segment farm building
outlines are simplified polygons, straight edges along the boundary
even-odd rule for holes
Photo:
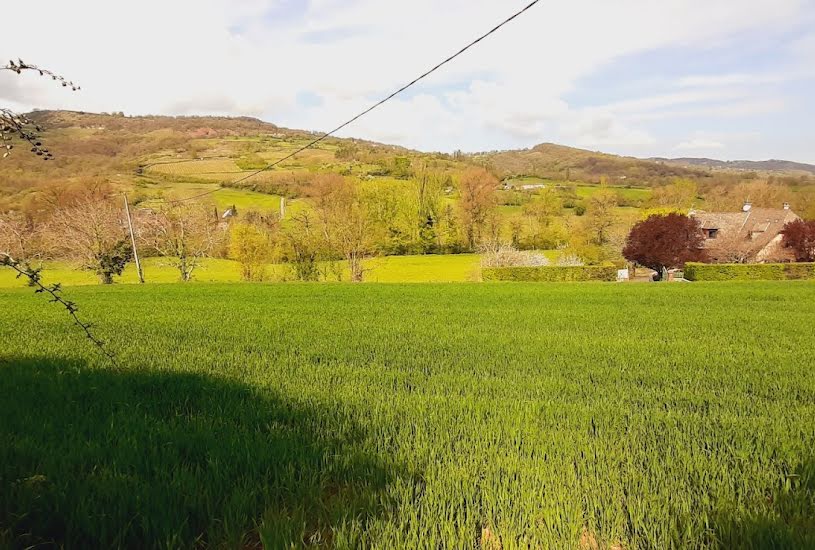
[[[689,215],[699,221],[705,237],[704,246],[711,261],[718,262],[751,263],[786,262],[795,260],[791,252],[783,247],[781,232],[786,223],[800,219],[786,203],[780,209],[762,208],[754,208],[748,201],[740,212],[707,212],[693,209]]]

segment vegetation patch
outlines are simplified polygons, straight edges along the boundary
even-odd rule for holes
[[[759,280],[782,280],[815,279],[815,263],[790,263],[768,264],[716,264],[686,263],[684,274],[686,279],[693,281],[736,281]]]
[[[617,275],[617,268],[611,264],[596,266],[534,266],[486,268],[482,269],[482,276],[484,281],[513,281],[536,282],[568,282],[591,281],[616,281]]]

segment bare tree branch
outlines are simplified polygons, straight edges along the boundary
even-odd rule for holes
[[[82,330],[87,338],[116,366],[117,362],[115,355],[105,347],[104,343],[91,332],[92,325],[81,320],[78,315],[78,307],[74,302],[65,299],[61,296],[62,288],[60,283],[46,285],[42,282],[41,268],[35,268],[26,262],[14,259],[9,252],[0,251],[0,266],[7,266],[16,272],[18,278],[26,278],[29,285],[35,288],[35,293],[44,293],[50,296],[49,302],[61,304],[71,317],[73,322]],[[3,158],[7,157],[13,148],[11,141],[15,138],[28,142],[31,146],[31,152],[47,160],[53,158],[50,152],[42,146],[38,136],[42,129],[23,114],[18,114],[6,108],[0,108],[0,148],[4,149]],[[17,63],[11,59],[7,65],[0,67],[0,71],[7,70],[20,74],[24,71],[36,71],[42,76],[48,76],[65,87],[70,87],[74,92],[81,88],[61,76],[18,59]],[[26,250],[22,239],[17,238],[20,250]],[[6,227],[0,225],[0,229],[13,229],[8,223]]]
[[[88,339],[115,365],[117,365],[116,356],[107,349],[104,342],[96,337],[91,331],[92,324],[82,321],[77,314],[78,306],[73,302],[65,299],[61,296],[62,288],[60,282],[52,285],[45,285],[42,281],[40,268],[34,268],[27,264],[16,260],[6,253],[0,252],[0,265],[9,267],[17,272],[17,278],[26,277],[28,285],[35,288],[35,293],[44,293],[50,295],[50,303],[57,303],[63,306],[72,318],[73,322],[83,331]]]
[[[17,113],[7,108],[0,108],[0,148],[4,149],[2,157],[8,157],[14,147],[12,142],[15,138],[28,143],[30,147],[30,151],[44,160],[51,160],[53,156],[40,140],[39,134],[42,130],[38,125],[24,114]],[[24,62],[20,58],[16,61],[9,60],[8,64],[0,67],[0,71],[6,70],[14,72],[18,75],[25,71],[35,72],[42,76],[46,76],[59,83],[63,87],[69,88],[73,91],[79,91],[81,87],[53,72]]]

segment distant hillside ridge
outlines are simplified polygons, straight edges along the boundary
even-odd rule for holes
[[[121,113],[95,113],[59,110],[38,110],[29,117],[43,128],[42,139],[55,154],[54,161],[46,163],[19,150],[5,160],[0,171],[0,201],[7,209],[19,204],[30,191],[72,183],[84,185],[107,183],[124,190],[142,189],[145,193],[179,192],[191,186],[228,185],[231,180],[280,160],[320,136],[320,132],[285,128],[253,117],[128,115]],[[610,154],[546,142],[527,149],[470,153],[424,152],[362,139],[331,137],[244,184],[246,189],[270,194],[289,194],[317,174],[331,172],[365,179],[390,176],[403,179],[410,169],[431,169],[448,176],[457,176],[474,167],[484,167],[502,180],[526,177],[562,182],[606,183],[613,186],[654,188],[668,184],[679,178],[695,179],[700,185],[733,185],[762,175],[811,180],[815,174],[815,166],[785,161],[729,162],[706,159],[646,159]]]
[[[705,176],[706,172],[698,168],[675,165],[655,161],[622,156],[592,151],[550,143],[543,143],[529,149],[480,153],[474,154],[473,158],[490,164],[502,176],[523,175],[530,175],[560,180],[598,182],[603,179],[610,182],[649,185],[662,183],[678,177],[696,178]]]
[[[738,160],[728,161],[706,158],[665,158],[655,157],[648,160],[679,166],[694,167],[700,167],[731,171],[779,172],[786,173],[805,173],[815,175],[815,165],[785,160],[773,159],[762,161]]]
[[[106,130],[127,130],[134,133],[145,133],[158,130],[171,129],[181,132],[211,128],[215,131],[225,131],[235,134],[286,131],[276,125],[251,117],[197,116],[166,116],[160,115],[126,116],[121,113],[92,113],[80,111],[54,110],[37,110],[26,115],[32,120],[43,126],[46,130],[61,128],[80,128]]]

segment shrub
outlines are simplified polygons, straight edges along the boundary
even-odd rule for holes
[[[584,265],[584,261],[577,255],[573,253],[564,253],[559,257],[557,261],[557,265],[561,267],[579,267]]]
[[[242,158],[235,160],[236,165],[242,170],[257,170],[265,168],[269,163],[261,156],[255,153],[251,153]]]
[[[484,245],[479,249],[482,254],[481,262],[482,268],[527,267],[536,267],[549,265],[549,261],[543,254],[531,251],[521,251],[509,244],[499,244],[489,243]]]
[[[590,281],[617,281],[617,269],[611,264],[596,266],[552,266],[530,267],[510,267],[486,268],[482,270],[483,281],[515,281],[538,282],[567,282]]]
[[[246,223],[238,223],[232,226],[230,233],[229,256],[240,263],[242,279],[246,281],[259,281],[263,280],[266,262],[271,258],[271,248],[268,234],[257,226]]]
[[[102,284],[113,284],[113,275],[121,276],[128,262],[132,261],[133,253],[130,242],[124,240],[119,240],[111,249],[99,251],[96,256],[96,261],[93,267]]]
[[[686,279],[693,281],[721,281],[744,280],[780,280],[815,279],[815,263],[758,264],[716,264],[686,263],[684,274]]]

